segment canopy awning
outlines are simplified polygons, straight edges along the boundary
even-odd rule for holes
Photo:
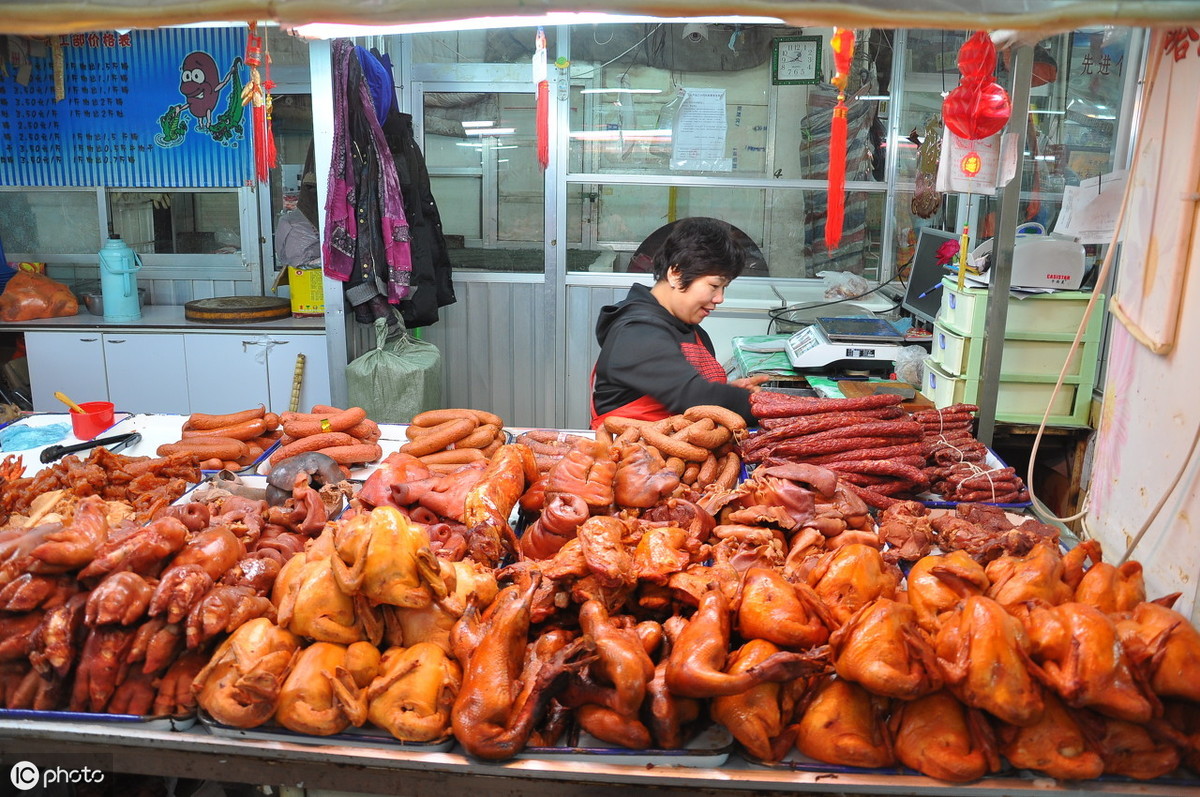
[[[444,0],[434,3],[423,0],[137,0],[0,0],[0,33],[37,36],[99,30],[160,27],[172,25],[242,21],[274,22],[286,28],[317,22],[373,26],[446,21],[505,15],[529,16],[534,25],[538,16],[551,12],[600,12],[675,18],[734,14],[777,18],[792,26],[831,25],[854,27],[1033,30],[1048,33],[1097,25],[1145,27],[1173,27],[1200,25],[1200,0],[823,0],[612,0],[580,2],[576,0]]]

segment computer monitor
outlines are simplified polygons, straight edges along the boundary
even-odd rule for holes
[[[931,228],[920,228],[905,293],[901,306],[916,318],[932,323],[940,308],[942,300],[940,285],[943,277],[952,273],[953,259],[947,261],[944,256],[939,257],[939,249],[947,242],[959,243],[960,234]]]

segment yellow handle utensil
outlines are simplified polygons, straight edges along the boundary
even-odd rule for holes
[[[57,399],[67,405],[73,411],[81,414],[85,414],[85,412],[79,405],[61,392],[57,391],[52,395]]]

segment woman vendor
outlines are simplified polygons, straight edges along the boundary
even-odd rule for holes
[[[714,218],[694,217],[679,220],[653,257],[654,287],[634,283],[624,301],[601,308],[595,332],[601,348],[593,373],[591,428],[598,428],[609,415],[656,421],[698,405],[721,405],[741,414],[751,426],[757,423],[750,410],[749,396],[770,376],[760,375],[727,382],[724,369],[715,358],[712,341],[699,324],[723,302],[725,287],[743,271],[745,257],[743,248],[735,239],[730,225]]]

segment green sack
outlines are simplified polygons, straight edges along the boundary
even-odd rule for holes
[[[375,321],[377,346],[351,362],[347,366],[348,397],[351,406],[359,406],[365,409],[369,418],[380,423],[409,423],[415,414],[440,407],[441,387],[441,359],[439,350],[433,344],[413,338],[402,325],[389,343],[387,319],[381,318]]]

